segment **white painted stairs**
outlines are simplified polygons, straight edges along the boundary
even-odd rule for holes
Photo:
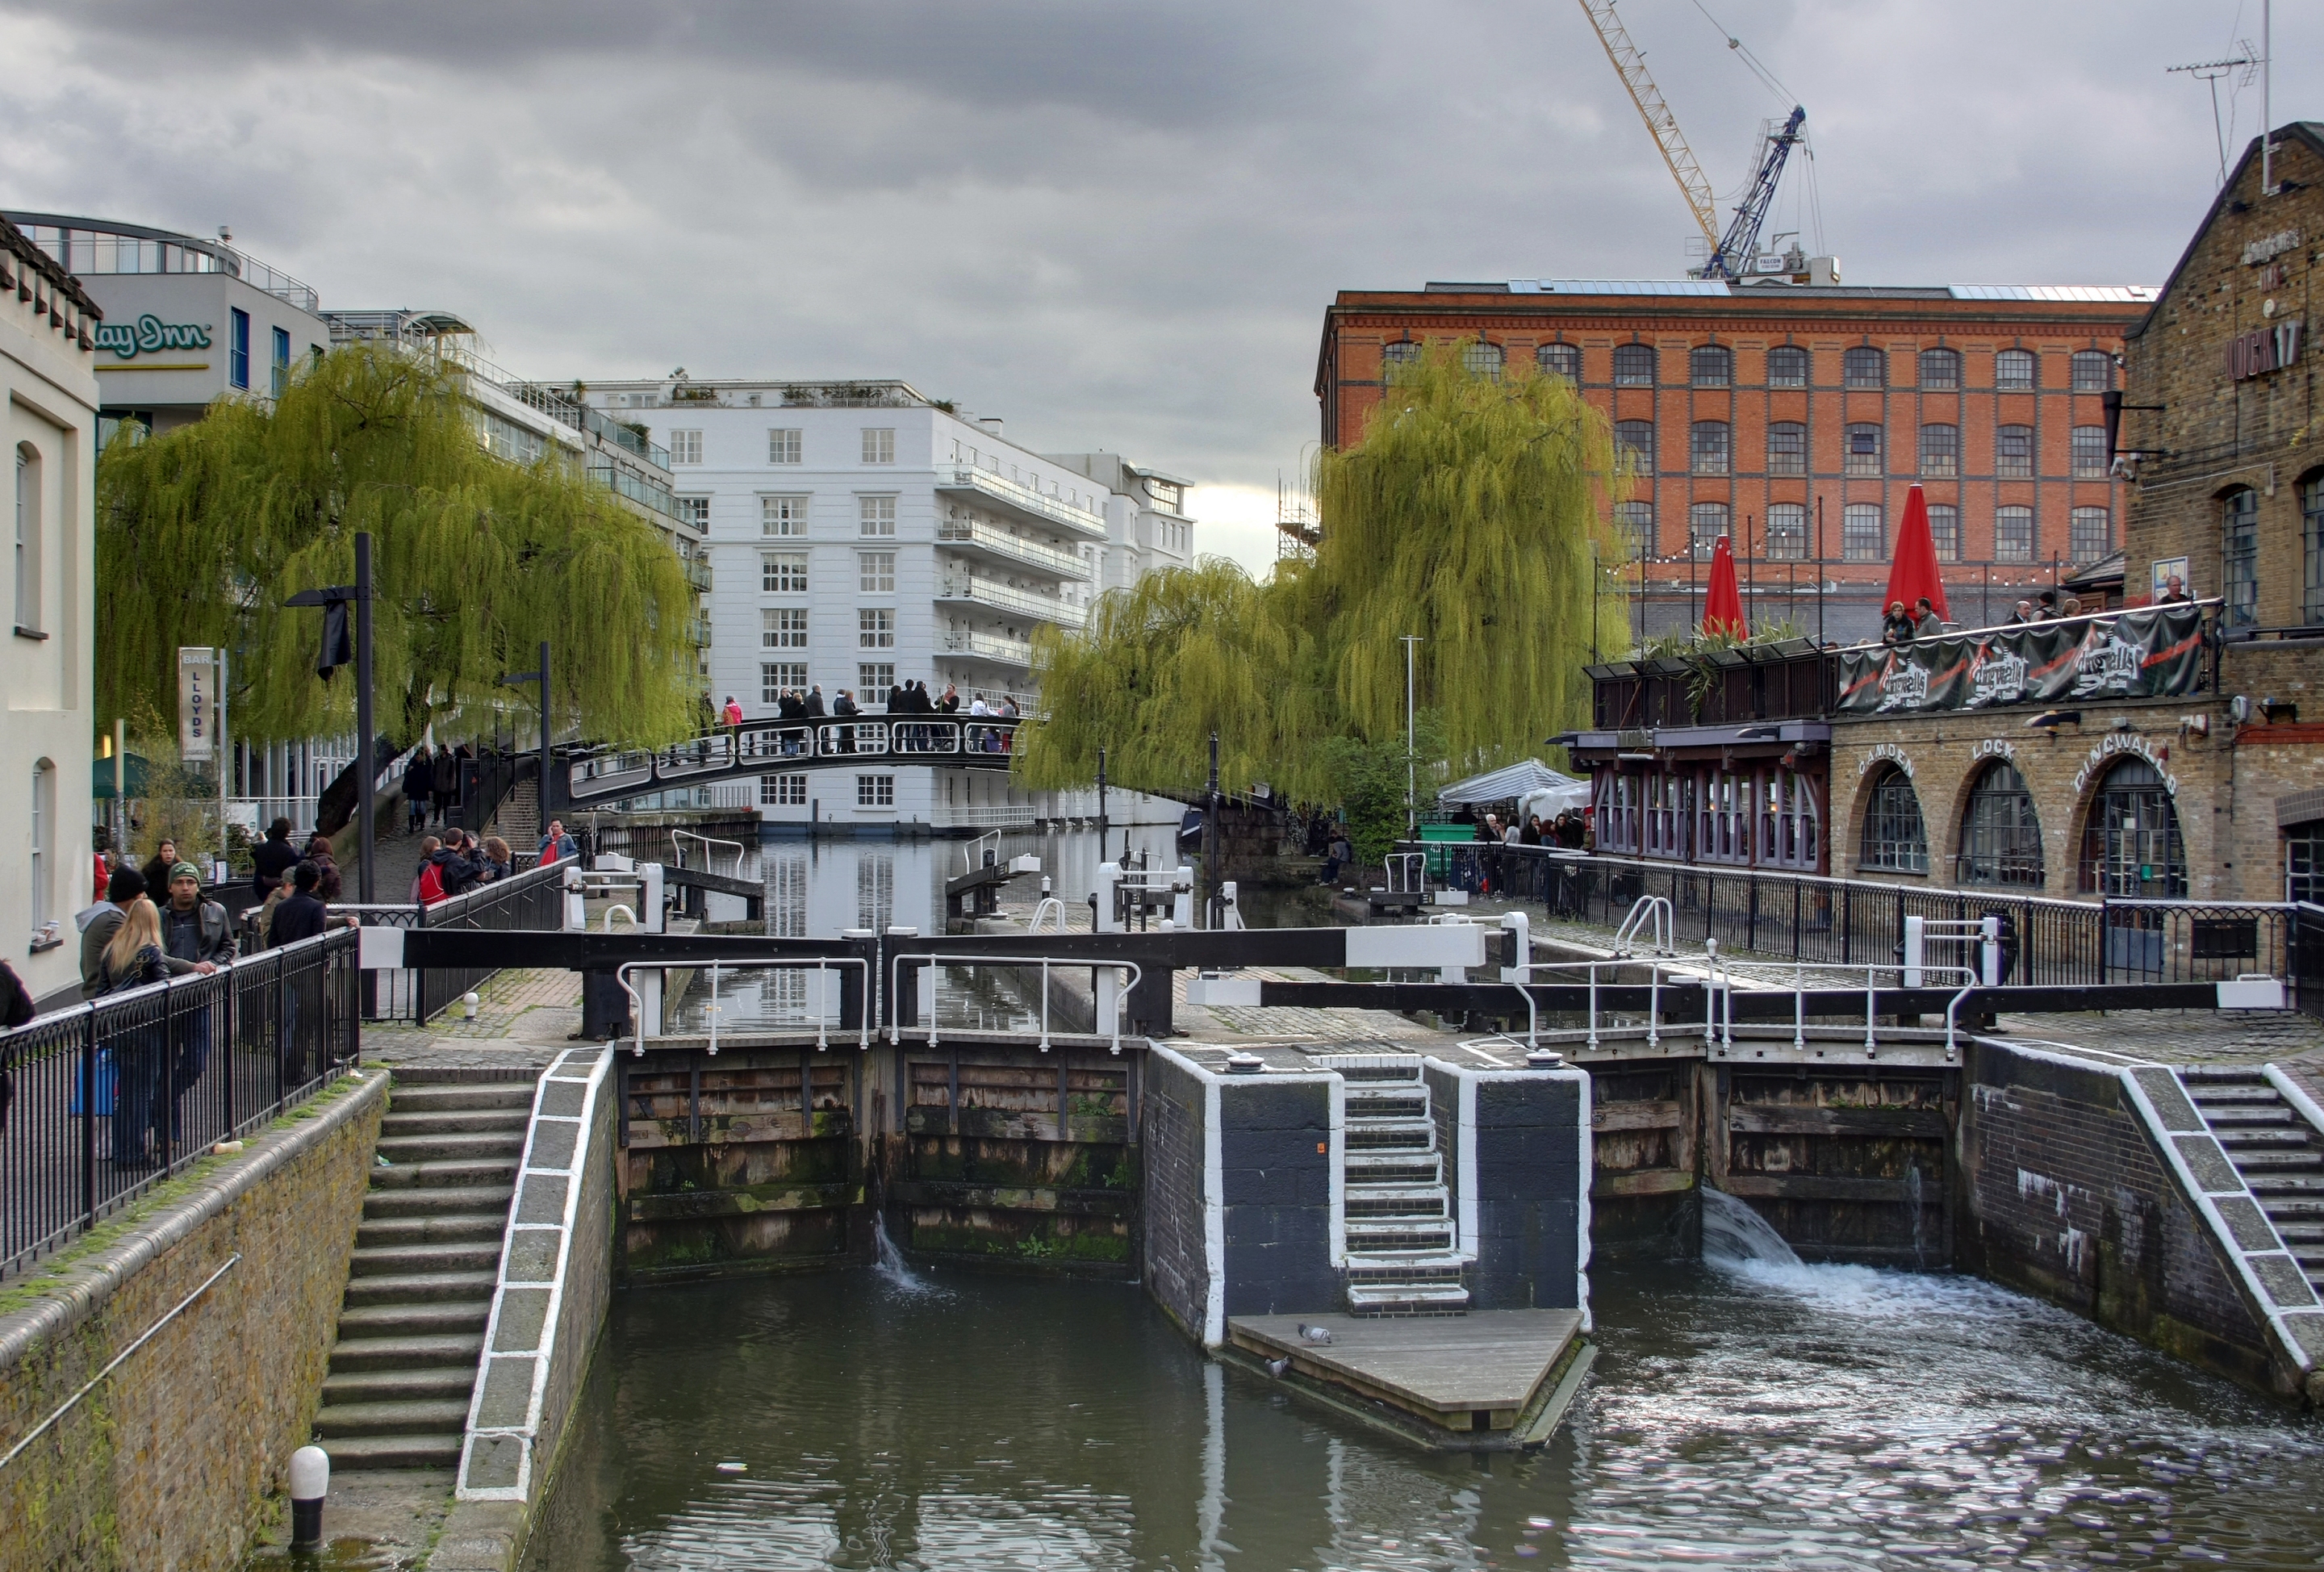
[[[1467,1258],[1460,1252],[1428,1087],[1416,1060],[1383,1060],[1343,1065],[1345,1181],[1341,1200],[1346,1249],[1347,1298],[1351,1315],[1463,1314],[1471,1298],[1463,1279]]]
[[[2259,1068],[2203,1067],[2180,1069],[2179,1077],[2202,1119],[2311,1286],[2324,1295],[2324,1135],[2286,1100],[2272,1079]]]

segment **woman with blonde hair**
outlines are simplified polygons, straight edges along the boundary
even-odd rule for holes
[[[113,1109],[112,1161],[116,1167],[134,1168],[150,1165],[146,1147],[148,1130],[166,1130],[161,1083],[167,1030],[164,1013],[157,1002],[149,1020],[131,1024],[112,1036],[111,1046],[117,1077]],[[198,964],[170,956],[162,946],[159,910],[150,899],[142,896],[125,910],[120,928],[99,957],[100,994],[116,994],[203,969]]]

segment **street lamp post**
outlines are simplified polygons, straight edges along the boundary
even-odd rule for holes
[[[374,893],[374,805],[376,767],[373,694],[372,536],[367,531],[355,534],[355,584],[300,591],[286,599],[286,606],[324,606],[326,614],[322,652],[317,672],[327,680],[347,658],[346,607],[351,602],[355,609],[352,655],[356,670],[358,818],[359,824],[359,897],[363,903],[372,903]],[[226,763],[220,753],[221,785]]]

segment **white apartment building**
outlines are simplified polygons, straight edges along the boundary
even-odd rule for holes
[[[96,899],[91,856],[94,638],[94,468],[100,395],[95,359],[100,310],[82,286],[13,225],[0,219],[0,377],[5,377],[6,439],[14,458],[13,528],[9,564],[12,633],[0,664],[9,763],[0,791],[0,890],[10,906],[5,955],[36,999],[42,1000],[78,985],[78,936],[72,916]]]
[[[1117,454],[1102,452],[1049,455],[1051,460],[1093,480],[1108,492],[1105,506],[1109,541],[1102,556],[1096,587],[1100,591],[1130,586],[1147,574],[1165,568],[1190,566],[1193,559],[1193,522],[1185,513],[1186,494],[1194,482],[1168,472],[1133,465]]]
[[[1192,522],[1173,513],[1175,553],[1139,543],[1140,519],[1160,511],[1157,495],[1119,495],[1074,461],[1040,456],[1007,440],[999,422],[933,402],[902,382],[696,381],[670,379],[591,384],[582,395],[590,405],[643,426],[669,455],[680,515],[700,527],[712,559],[710,687],[715,704],[733,696],[751,717],[775,716],[782,691],[820,688],[826,707],[845,689],[875,715],[899,683],[919,680],[936,698],[955,686],[966,708],[977,698],[1032,708],[1032,636],[1042,626],[1079,629],[1099,589],[1191,556]],[[915,825],[961,828],[1019,821],[1031,805],[1000,772],[908,767],[894,772],[771,774],[761,783],[759,808],[770,827],[881,829]],[[1099,473],[1139,474],[1102,453]]]

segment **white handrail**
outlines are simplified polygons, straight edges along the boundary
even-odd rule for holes
[[[1040,1013],[1039,1051],[1047,1052],[1050,1046],[1049,968],[1054,966],[1078,970],[1129,972],[1126,986],[1117,979],[1116,1003],[1111,1034],[1112,1054],[1120,1053],[1121,1021],[1127,1010],[1130,993],[1142,981],[1142,967],[1137,963],[1126,960],[1093,964],[1087,957],[1072,957],[947,954],[929,952],[899,952],[890,957],[890,1000],[900,999],[900,966],[907,959],[931,968],[936,965],[966,966],[991,966],[1040,968]],[[940,1040],[932,986],[927,1003],[929,1046],[936,1046]],[[901,1045],[900,1008],[890,1008],[890,1044]]]
[[[680,828],[672,831],[673,849],[678,866],[684,868],[684,843],[688,840],[703,842],[704,872],[712,874],[715,871],[711,865],[711,846],[732,847],[734,862],[733,877],[740,878],[745,848],[741,842],[711,837]]]
[[[835,966],[856,966],[863,971],[864,995],[859,1026],[859,1049],[868,1051],[872,1044],[872,963],[864,957],[839,956],[757,960],[724,960],[708,963],[712,989],[708,1054],[716,1056],[716,1018],[723,1009],[715,1001],[720,970],[811,970],[821,973]],[[629,981],[632,972],[702,969],[703,963],[692,960],[626,962],[615,969],[616,981],[632,1001],[633,1057],[642,1057],[645,1051],[643,998]],[[816,1016],[816,1050],[825,1051],[829,1044],[828,1017],[819,1011]]]
[[[1628,957],[1640,929],[1650,923],[1654,931],[1655,953],[1660,956],[1672,954],[1674,923],[1672,904],[1667,897],[1642,894],[1635,902],[1616,933],[1613,948],[1616,957]]]

